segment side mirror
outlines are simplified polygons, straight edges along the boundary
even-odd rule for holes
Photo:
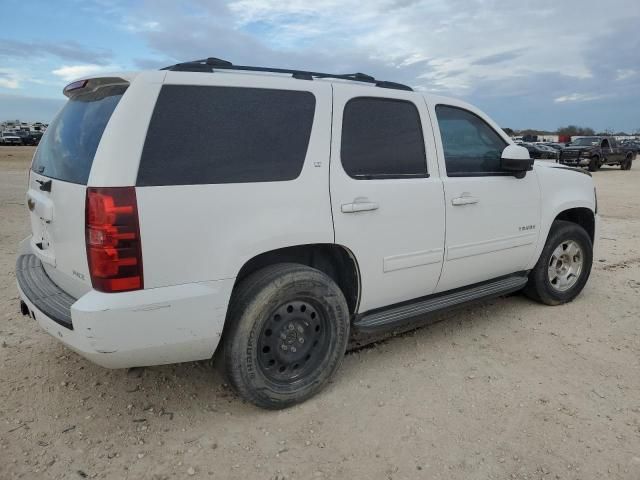
[[[516,178],[524,178],[526,172],[532,170],[534,160],[530,158],[529,151],[524,147],[512,144],[504,149],[501,156],[501,165],[502,169],[509,172],[513,172]]]

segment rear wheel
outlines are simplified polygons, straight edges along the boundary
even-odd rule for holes
[[[593,172],[597,171],[600,167],[600,160],[598,156],[595,156],[591,157],[590,162],[588,167],[589,171]]]
[[[526,295],[535,300],[548,305],[557,305],[572,301],[583,289],[590,274],[593,258],[593,249],[591,239],[585,230],[580,226],[571,222],[557,220],[553,224],[544,248],[536,265],[529,275],[529,281],[524,291]]]
[[[621,162],[620,166],[622,170],[629,170],[631,169],[633,157],[632,154],[628,154],[625,159]]]
[[[224,339],[224,358],[226,372],[230,382],[242,397],[260,407],[271,409],[281,409],[306,400],[323,388],[340,365],[346,349],[349,333],[349,312],[344,295],[332,279],[318,270],[298,264],[278,264],[259,270],[241,282],[234,293],[228,317],[229,327]]]

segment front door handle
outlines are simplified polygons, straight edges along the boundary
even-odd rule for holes
[[[371,202],[366,199],[356,198],[353,203],[342,204],[341,209],[342,213],[353,213],[360,212],[377,210],[379,208],[379,204],[375,202]]]
[[[457,197],[452,199],[451,201],[453,206],[459,206],[466,205],[475,204],[479,202],[478,198],[466,195],[462,195],[461,197]]]

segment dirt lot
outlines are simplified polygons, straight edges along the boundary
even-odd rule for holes
[[[239,400],[205,362],[126,371],[101,369],[71,352],[20,314],[13,270],[17,243],[28,232],[24,194],[31,147],[0,148],[0,479],[25,478],[138,478],[299,479],[324,478],[409,479],[640,479],[640,211],[640,164],[628,173],[608,167],[595,174],[603,222],[592,278],[580,298],[562,307],[543,307],[516,295],[447,314],[447,320],[349,354],[333,384],[317,397],[300,406],[281,412],[261,411]]]

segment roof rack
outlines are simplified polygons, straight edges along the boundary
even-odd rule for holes
[[[362,82],[373,84],[378,87],[410,91],[414,91],[411,87],[400,83],[378,80],[371,76],[363,73],[341,74],[335,74],[288,69],[237,65],[234,65],[230,62],[213,57],[210,57],[206,59],[196,60],[180,63],[163,68],[160,70],[191,72],[207,72],[212,73],[216,70],[229,70],[291,74],[293,78],[304,80],[312,80],[315,78],[329,78]]]

